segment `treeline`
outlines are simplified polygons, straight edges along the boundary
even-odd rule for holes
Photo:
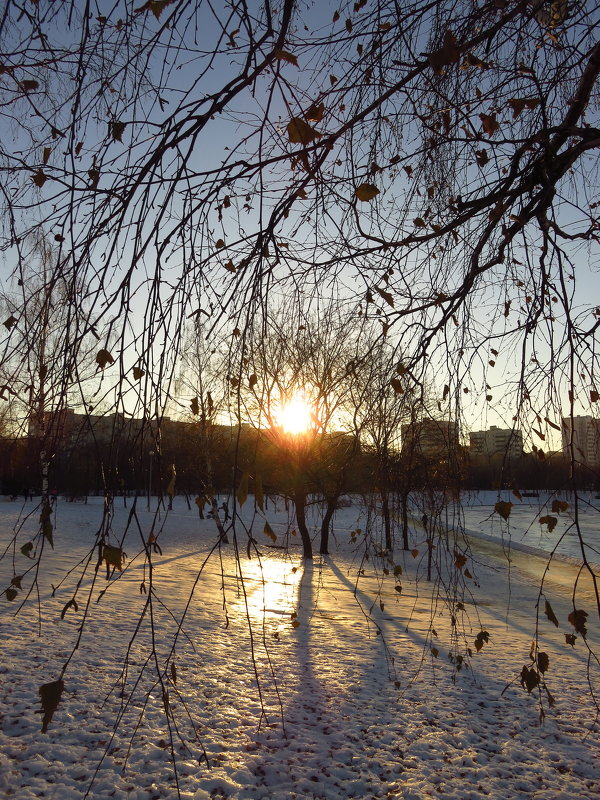
[[[350,434],[330,434],[317,437],[308,445],[304,441],[300,454],[293,444],[277,441],[266,432],[247,427],[187,425],[171,425],[170,433],[161,437],[118,436],[109,441],[88,440],[45,444],[34,437],[0,438],[0,492],[6,496],[41,490],[40,451],[44,448],[50,460],[49,488],[74,498],[99,493],[139,495],[165,493],[175,474],[175,493],[196,496],[213,492],[221,494],[236,491],[243,479],[249,482],[250,491],[255,491],[254,482],[259,481],[262,491],[292,496],[297,489],[300,475],[303,492],[335,497],[348,493],[409,491],[514,488],[540,490],[567,486],[570,478],[570,464],[560,453],[540,459],[534,452],[517,459],[489,458],[471,458],[467,448],[448,456],[441,454],[428,458],[419,453],[386,453],[384,461],[375,449],[365,447]],[[580,486],[593,489],[600,486],[598,472],[582,466],[577,477]]]

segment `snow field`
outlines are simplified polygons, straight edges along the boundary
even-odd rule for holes
[[[338,511],[332,555],[304,568],[293,536],[290,556],[262,536],[262,521],[243,508],[243,523],[251,526],[261,556],[246,557],[247,535],[238,531],[239,562],[233,541],[210,554],[194,590],[175,648],[176,682],[168,684],[171,708],[183,741],[172,731],[181,797],[222,800],[380,798],[473,800],[483,798],[597,798],[600,745],[588,683],[587,649],[580,636],[573,649],[565,644],[571,587],[571,564],[551,572],[546,594],[561,624],[557,630],[542,613],[539,622],[540,641],[550,660],[547,678],[556,702],[540,725],[538,695],[525,693],[516,679],[528,656],[534,631],[539,575],[545,571],[531,554],[511,550],[509,562],[499,545],[473,538],[460,543],[473,547],[468,566],[473,576],[458,622],[470,647],[482,627],[491,634],[482,651],[457,673],[446,657],[454,642],[444,599],[452,587],[445,572],[438,587],[412,578],[423,569],[422,557],[397,552],[393,562],[403,566],[402,593],[395,592],[393,575],[383,576],[376,559],[362,562],[348,532],[364,525],[361,506]],[[217,540],[213,521],[202,521],[177,497],[173,513],[156,519],[142,508],[138,513],[144,537],[154,530],[163,553],[153,555],[155,594],[152,607],[156,660],[151,655],[152,628],[148,612],[132,645],[130,633],[148,596],[140,593],[140,582],[150,580],[141,558],[108,584],[101,568],[90,601],[91,616],[65,676],[65,691],[47,733],[42,735],[38,686],[57,677],[74,644],[85,605],[85,591],[78,600],[80,610],[60,614],[71,594],[65,585],[50,596],[67,567],[94,542],[101,506],[58,503],[55,550],[50,551],[41,586],[41,633],[35,603],[15,617],[16,601],[0,604],[3,657],[0,663],[0,792],[10,798],[78,799],[88,796],[121,800],[173,800],[177,791],[159,674],[163,671],[198,572]],[[0,503],[2,542],[9,538],[21,505]],[[281,506],[266,513],[281,545],[285,541],[289,518]],[[118,541],[129,514],[116,500],[112,534]],[[137,532],[124,542],[130,560],[141,548]],[[598,644],[598,624],[590,612],[588,642]],[[589,679],[598,686],[598,669],[592,660]],[[23,569],[23,557],[16,550],[15,565]]]

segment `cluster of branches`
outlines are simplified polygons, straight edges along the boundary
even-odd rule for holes
[[[268,1],[253,8],[166,0],[141,5],[123,2],[107,8],[47,3],[7,3],[0,28],[3,43],[2,114],[9,136],[3,138],[3,241],[8,271],[23,282],[30,256],[25,243],[41,231],[57,245],[55,274],[75,292],[69,304],[78,320],[69,344],[80,369],[80,341],[90,331],[115,366],[110,398],[128,393],[127,406],[157,415],[165,407],[181,341],[182,320],[192,315],[210,319],[210,326],[244,331],[255,314],[293,290],[340,295],[366,315],[376,314],[419,381],[432,360],[458,402],[460,387],[475,392],[477,409],[491,403],[512,415],[551,417],[551,405],[570,405],[571,414],[597,394],[593,377],[595,307],[580,308],[574,280],[575,266],[597,242],[594,154],[600,138],[593,116],[600,62],[596,12],[585,3],[565,2],[393,3],[381,0],[311,10],[289,0],[275,10]],[[522,354],[512,373],[518,401],[504,406],[489,363],[517,350]],[[23,304],[8,337],[28,336]]]
[[[8,0],[1,15],[0,113],[5,134],[0,145],[2,216],[0,246],[4,254],[7,301],[0,355],[1,398],[17,398],[45,438],[44,417],[72,400],[159,422],[174,401],[187,321],[199,321],[209,343],[221,341],[229,357],[227,396],[241,421],[245,402],[269,416],[270,393],[287,390],[286,382],[306,379],[300,319],[291,315],[296,334],[284,333],[291,347],[271,348],[278,310],[299,294],[317,308],[334,297],[349,318],[376,324],[362,363],[386,363],[370,381],[352,379],[353,342],[325,337],[314,385],[325,418],[332,418],[338,389],[355,404],[357,429],[384,453],[394,444],[377,420],[392,416],[399,393],[423,401],[432,370],[440,384],[439,413],[458,421],[468,401],[473,413],[507,415],[547,436],[560,420],[598,403],[596,340],[600,311],[584,294],[598,244],[597,192],[599,17],[595,5],[573,0],[426,0],[325,3],[210,3],[199,0],[123,0],[83,4]],[[209,436],[215,389],[200,384],[190,392]],[[60,303],[68,315],[56,334],[60,347],[48,347],[51,312]],[[47,495],[48,449],[41,445],[39,460]],[[52,258],[41,257],[40,242],[53,244]],[[391,471],[382,467],[381,487]]]

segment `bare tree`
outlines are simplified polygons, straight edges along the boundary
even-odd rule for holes
[[[352,423],[354,412],[349,406],[352,375],[352,360],[356,358],[362,326],[356,316],[343,316],[335,304],[323,305],[315,312],[289,303],[256,325],[254,333],[241,353],[240,379],[234,378],[236,391],[241,391],[240,421],[249,421],[258,426],[286,467],[290,481],[288,490],[293,501],[305,558],[312,558],[312,542],[306,519],[307,502],[311,493],[323,495],[325,506],[321,527],[320,552],[327,553],[331,521],[340,496],[347,484],[347,470],[359,453],[360,443]],[[281,419],[281,411],[298,396],[305,403],[308,416],[305,429],[289,433]]]

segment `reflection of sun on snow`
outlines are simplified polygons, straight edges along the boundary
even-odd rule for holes
[[[297,584],[303,572],[288,561],[266,558],[261,560],[242,561],[241,566],[244,584],[244,592],[240,592],[239,603],[241,607],[247,605],[249,615],[254,618],[279,620],[282,616],[289,616],[296,610],[297,594]]]
[[[310,406],[302,395],[296,394],[287,402],[282,405],[276,416],[277,423],[281,426],[286,433],[296,435],[308,431],[311,425],[311,410]]]

